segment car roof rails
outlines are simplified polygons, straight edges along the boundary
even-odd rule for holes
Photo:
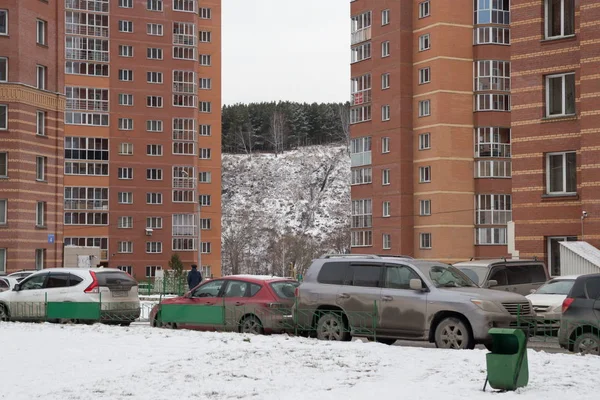
[[[381,257],[377,255],[367,254],[325,254],[320,257],[324,259],[335,258],[361,258],[376,259],[380,259]]]
[[[384,258],[396,258],[413,259],[414,261],[414,257],[413,257],[406,255],[396,255],[380,254],[377,256]]]
[[[513,256],[498,256],[496,257],[472,257],[468,260],[470,261],[483,260],[492,260],[499,259],[505,261],[514,259],[511,257]]]

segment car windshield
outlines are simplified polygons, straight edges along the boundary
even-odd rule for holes
[[[441,266],[437,265],[431,267],[429,271],[429,276],[433,284],[438,288],[471,287],[477,286],[472,280],[458,269],[451,266]]]
[[[564,295],[568,295],[575,281],[573,280],[551,280],[539,288],[535,293],[536,294]]]
[[[467,266],[463,267],[463,266],[456,267],[471,279],[471,280],[479,285],[482,285],[489,271],[488,267]]]
[[[272,282],[270,285],[278,297],[284,299],[293,299],[295,296],[295,289],[299,286],[299,282],[295,281],[281,281],[277,282]]]

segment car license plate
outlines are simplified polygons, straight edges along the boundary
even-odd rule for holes
[[[126,291],[113,291],[111,292],[113,297],[126,297],[128,296],[128,292]]]

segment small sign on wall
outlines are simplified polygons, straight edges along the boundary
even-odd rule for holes
[[[54,244],[55,242],[55,234],[48,234],[48,243],[50,244]]]

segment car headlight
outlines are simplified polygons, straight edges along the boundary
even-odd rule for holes
[[[562,305],[562,304],[555,307],[550,310],[551,313],[555,313],[562,314]]]
[[[477,306],[481,309],[487,312],[503,313],[504,311],[503,309],[499,307],[496,303],[487,300],[471,299],[471,302]]]

